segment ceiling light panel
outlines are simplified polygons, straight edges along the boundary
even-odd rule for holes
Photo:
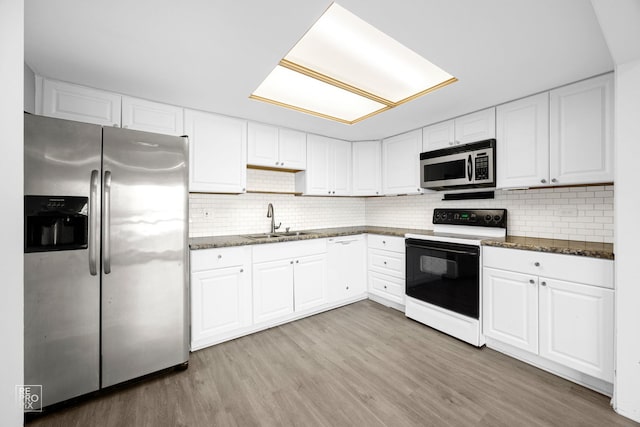
[[[251,97],[257,99],[285,106],[321,116],[349,123],[388,107],[385,105],[305,75],[278,65],[261,84]]]
[[[334,2],[282,60],[279,64],[251,96],[252,98],[350,124],[357,122],[454,82],[456,78],[340,6]]]
[[[284,59],[381,97],[394,103],[398,103],[419,93],[452,79],[451,75],[334,2],[329,8],[285,57]]]

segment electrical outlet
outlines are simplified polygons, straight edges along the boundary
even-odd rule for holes
[[[578,215],[578,209],[566,208],[565,209],[561,209],[556,212],[556,216],[563,217],[577,217]]]

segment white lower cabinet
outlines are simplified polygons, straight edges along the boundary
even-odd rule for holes
[[[237,248],[210,249],[191,252],[191,348],[196,349],[222,341],[231,336],[236,331],[251,325],[252,321],[251,286],[251,249],[247,247]]]
[[[295,260],[293,280],[294,288],[294,307],[295,311],[302,311],[314,308],[325,304],[327,300],[327,282],[326,278],[327,272],[327,258],[326,254],[320,254],[301,258]]]
[[[391,236],[374,235],[368,235],[368,291],[379,302],[390,302],[389,306],[398,309],[403,309],[405,302],[405,249],[404,238]]]
[[[366,298],[367,294],[366,257],[367,251],[364,235],[349,236],[330,238],[327,245],[328,271],[328,303],[337,303],[343,301],[352,301],[357,297]]]
[[[554,365],[549,365],[549,361],[611,384],[613,380],[614,318],[613,261],[577,256],[488,247],[483,247],[483,331],[487,339],[487,344],[491,346],[491,339],[525,351],[540,358],[534,361],[553,371],[560,370]],[[566,371],[566,375],[579,381],[585,379]],[[589,283],[582,283],[566,280],[571,276]]]
[[[294,309],[294,290],[293,286],[294,274],[293,260],[286,259],[255,264],[253,268],[254,284],[253,295],[254,315],[254,319],[256,323],[278,318],[293,313]]]

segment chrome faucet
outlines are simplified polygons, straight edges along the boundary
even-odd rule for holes
[[[281,221],[278,226],[275,226],[274,209],[272,203],[268,203],[267,217],[272,219],[271,220],[271,228],[270,232],[271,234],[275,233],[275,231],[281,227]]]

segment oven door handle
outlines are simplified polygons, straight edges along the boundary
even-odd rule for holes
[[[438,251],[443,252],[448,252],[458,254],[477,256],[480,254],[473,252],[472,252],[453,249],[446,249],[429,246],[423,245],[417,245],[407,244],[406,246],[408,247],[420,249],[425,249]]]

